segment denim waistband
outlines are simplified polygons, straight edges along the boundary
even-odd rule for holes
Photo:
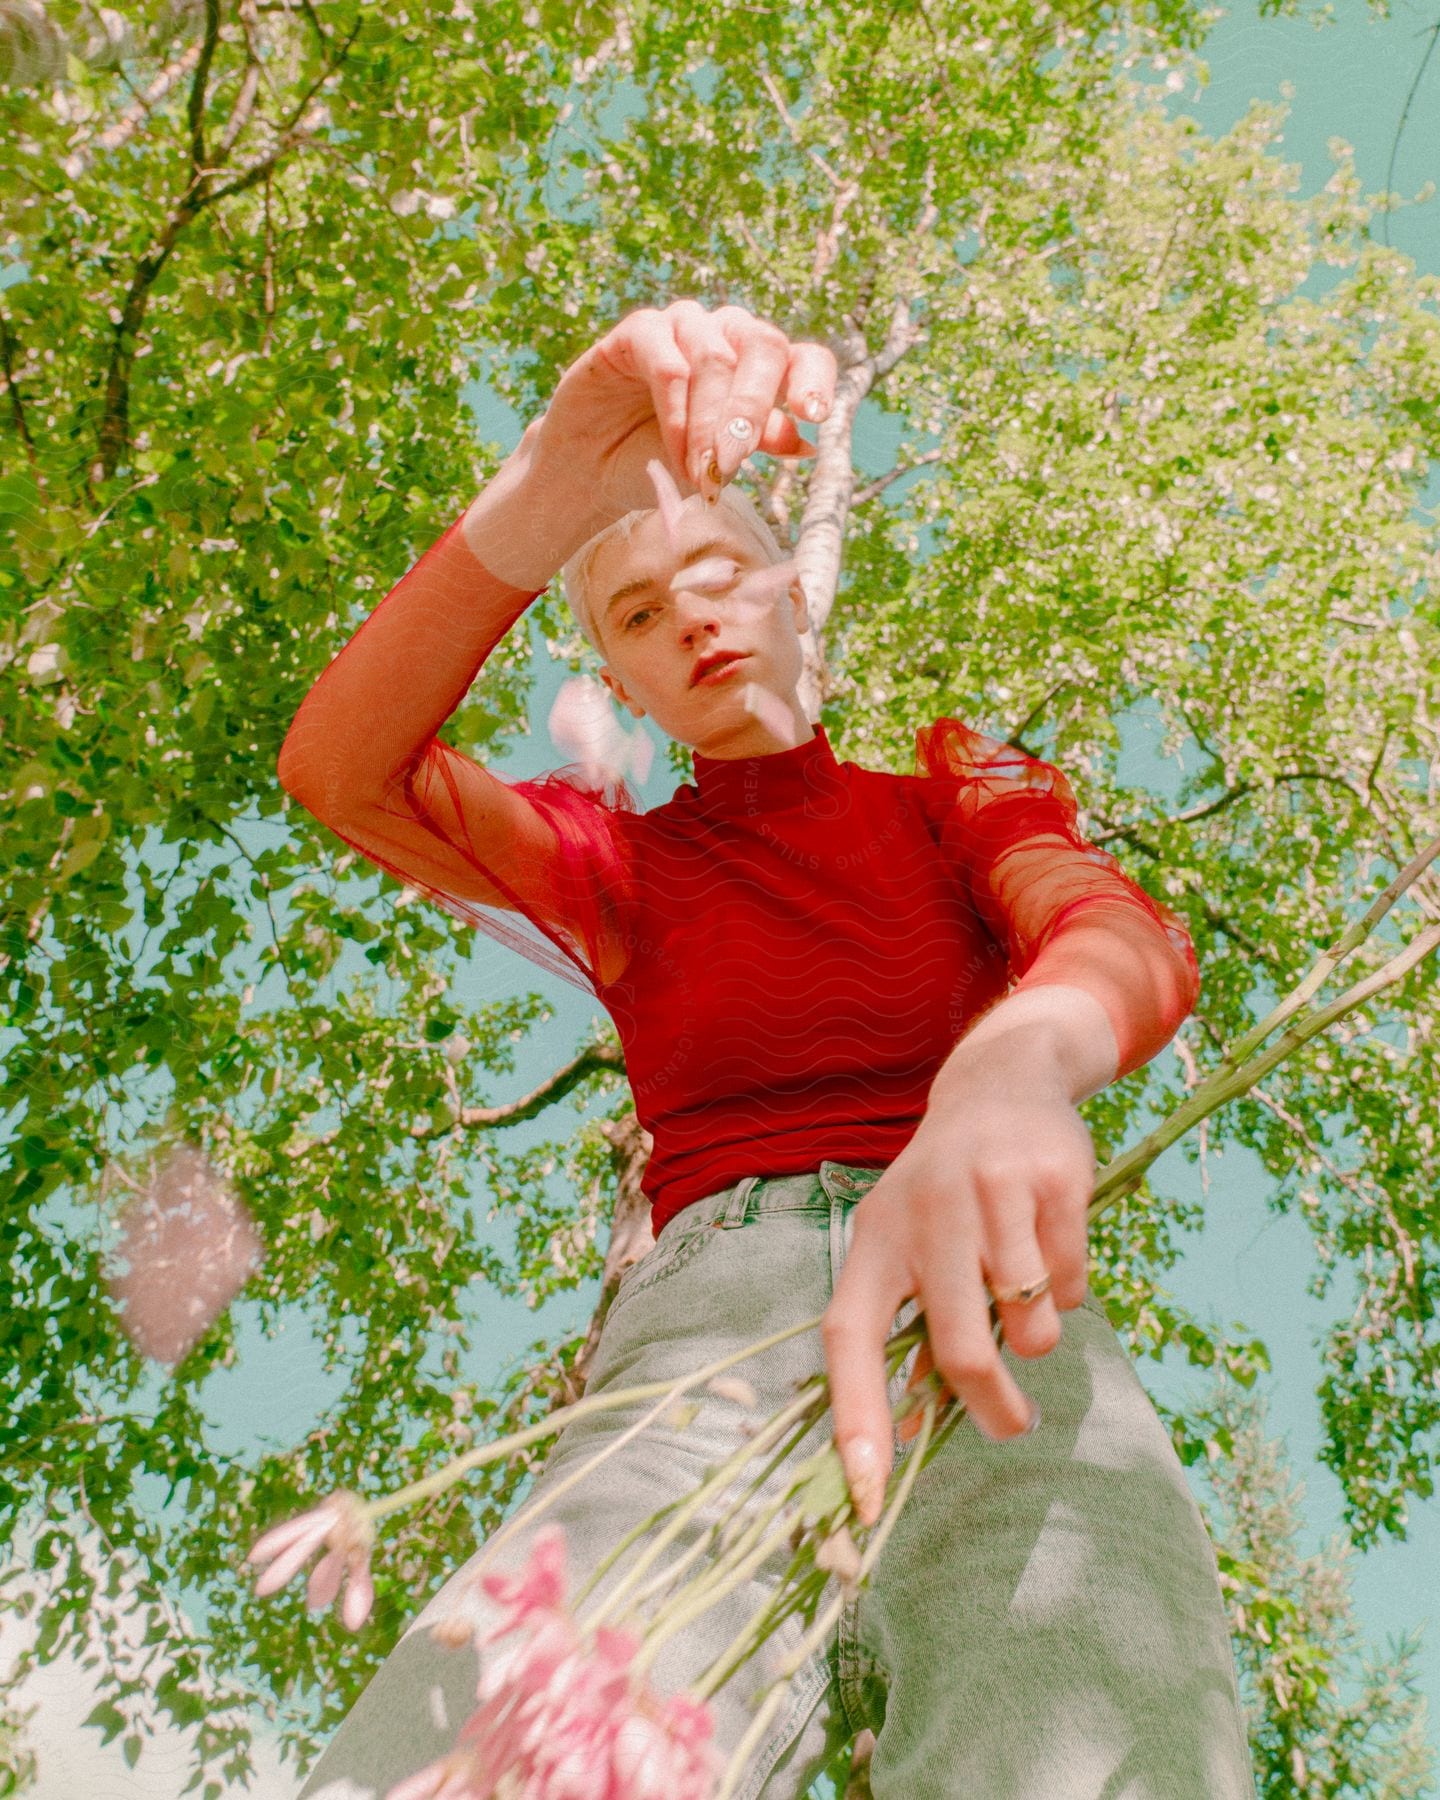
[[[684,1207],[664,1227],[682,1220],[693,1226],[705,1222],[717,1228],[736,1228],[759,1213],[801,1210],[824,1206],[836,1201],[858,1201],[885,1172],[884,1167],[854,1165],[826,1159],[814,1170],[779,1175],[751,1174]]]

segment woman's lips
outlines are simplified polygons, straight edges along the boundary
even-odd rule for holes
[[[746,659],[745,653],[730,658],[723,662],[713,665],[696,678],[692,685],[705,685],[719,682],[742,661]]]

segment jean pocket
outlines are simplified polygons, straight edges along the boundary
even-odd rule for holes
[[[713,1229],[708,1221],[665,1231],[649,1251],[626,1269],[621,1278],[606,1316],[607,1324],[636,1294],[647,1290],[690,1260],[713,1235]]]

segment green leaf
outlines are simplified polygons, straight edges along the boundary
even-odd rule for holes
[[[125,1728],[127,1722],[118,1709],[110,1701],[100,1701],[91,1711],[82,1722],[83,1727],[98,1727],[102,1733],[102,1742],[107,1743]]]

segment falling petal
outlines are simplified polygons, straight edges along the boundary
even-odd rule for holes
[[[653,744],[648,734],[637,726],[628,736],[630,761],[629,766],[637,785],[643,785],[648,776],[653,754]]]
[[[792,558],[749,573],[742,578],[734,590],[734,596],[739,601],[767,604],[781,597],[798,577],[798,567]]]
[[[709,556],[678,571],[669,584],[672,591],[684,587],[694,592],[705,593],[720,591],[732,583],[739,570],[739,564],[729,557]]]
[[[171,1366],[179,1362],[219,1318],[263,1260],[263,1249],[250,1215],[225,1178],[191,1145],[181,1144],[163,1161],[148,1187],[134,1197],[122,1214],[116,1268],[107,1285],[121,1309],[121,1324],[140,1353]]]
[[[598,785],[621,782],[630,773],[641,784],[648,773],[654,748],[644,730],[624,731],[607,689],[588,676],[567,678],[558,691],[547,721],[551,738],[564,755],[582,766],[586,779]]]
[[[647,471],[657,494],[657,505],[668,546],[672,553],[679,554],[681,547],[680,530],[684,502],[669,471],[659,459],[652,458],[647,464]]]
[[[552,740],[563,753],[580,762],[591,762],[601,757],[611,741],[614,723],[613,711],[604,685],[587,676],[572,677],[562,683],[550,710],[547,723]]]

